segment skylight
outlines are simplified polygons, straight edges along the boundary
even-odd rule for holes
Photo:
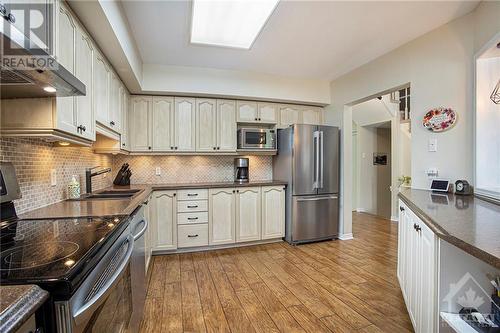
[[[247,49],[250,49],[253,43],[280,0],[193,0],[193,7],[191,29],[191,43]]]

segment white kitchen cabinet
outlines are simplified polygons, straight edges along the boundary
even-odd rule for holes
[[[215,99],[196,99],[196,151],[212,151],[217,150],[217,107]]]
[[[258,102],[258,116],[259,122],[263,123],[272,124],[277,124],[278,121],[279,105],[275,103],[272,103]]]
[[[130,150],[129,133],[129,116],[130,96],[126,88],[122,85],[120,90],[121,92],[121,99],[120,101],[122,110],[121,127],[121,133],[120,137],[121,149]]]
[[[266,239],[279,238],[284,236],[285,228],[285,191],[283,186],[267,186],[261,188],[262,196],[262,214],[261,239]]]
[[[240,188],[236,190],[236,242],[243,242],[261,240],[261,187],[246,187],[244,188]]]
[[[191,98],[175,97],[174,100],[175,104],[174,127],[174,150],[181,152],[190,152],[195,151],[196,147],[195,136],[196,136],[195,109],[195,99]]]
[[[94,60],[93,64],[94,70],[94,79],[93,83],[94,91],[94,103],[95,117],[97,121],[106,126],[108,125],[109,119],[109,92],[110,74],[110,70],[107,64],[105,59],[100,52],[96,50],[94,53]]]
[[[150,203],[150,227],[152,239],[152,250],[172,250],[177,248],[177,210],[176,191],[154,191]]]
[[[64,2],[61,2],[59,6],[57,21],[58,20],[57,41],[58,49],[57,56],[58,61],[66,70],[75,75],[75,61],[76,31],[77,29],[75,20],[70,11]],[[78,134],[77,115],[75,109],[75,97],[57,97],[57,128],[65,132],[73,134]]]
[[[209,245],[215,245],[235,243],[235,189],[231,188],[217,188],[209,190]]]
[[[302,124],[319,125],[323,124],[322,119],[322,108],[309,106],[306,106],[302,108]]]
[[[281,106],[280,107],[280,127],[285,128],[293,124],[300,124],[302,120],[301,114],[301,110],[299,106],[291,105],[283,105]]]
[[[122,113],[120,102],[120,87],[121,83],[117,75],[112,71],[110,71],[110,77],[109,110],[109,120],[107,124],[105,123],[104,125],[116,132],[120,134],[121,126],[121,111]]]
[[[146,277],[148,274],[149,264],[150,264],[152,253],[152,238],[153,232],[151,227],[148,227],[147,231],[145,233],[145,267]],[[144,217],[148,223],[151,221],[151,205],[150,205],[152,198],[153,194],[152,194],[148,196],[148,198],[144,203]]]
[[[82,27],[78,26],[76,33],[76,53],[75,76],[86,86],[86,96],[75,96],[77,123],[77,130],[80,136],[93,141],[95,140],[95,123],[93,99],[93,95],[94,91],[93,86],[93,58],[94,48],[92,40]]]
[[[237,143],[237,139],[236,132],[237,134],[236,117],[236,102],[232,100],[217,100],[217,127],[216,131],[217,143],[217,150],[224,152],[232,152],[236,151]]]
[[[152,96],[133,96],[131,99],[129,113],[129,129],[131,150],[139,152],[152,151]]]
[[[257,102],[247,101],[237,101],[237,120],[238,122],[242,122],[251,123],[258,122],[258,111]]]
[[[418,333],[436,332],[437,304],[437,243],[436,236],[428,226],[422,221],[401,201],[400,202],[398,241],[398,277],[408,311],[411,320],[415,330]]]
[[[143,129],[147,131],[152,131],[152,146],[154,151],[170,151],[174,149],[173,145],[174,119],[174,97],[166,97],[154,96],[152,99],[152,129]]]

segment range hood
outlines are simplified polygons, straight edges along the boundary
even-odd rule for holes
[[[35,45],[35,43],[29,39],[12,25],[9,25],[4,22],[0,22],[0,49],[2,61],[0,61],[0,85],[1,91],[0,95],[1,99],[18,98],[52,97],[55,96],[73,96],[86,95],[86,89],[85,85],[47,53],[40,48],[27,49],[23,45]],[[21,66],[7,60],[16,58],[21,59],[44,59],[45,63],[51,65],[46,67],[42,67],[38,69],[32,64],[31,69],[29,61],[24,62],[26,65]],[[16,46],[9,48],[9,54],[4,56],[4,45],[9,45]],[[47,92],[45,88],[50,87],[55,89],[48,88]]]

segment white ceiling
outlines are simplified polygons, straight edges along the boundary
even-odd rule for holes
[[[287,1],[282,0],[256,40],[251,50],[241,50],[208,46],[190,45],[189,40],[191,5],[190,1],[123,1],[123,6],[143,61],[148,64],[203,67],[257,72],[302,78],[323,79],[333,79],[382,55],[413,39],[473,10],[479,1],[413,1],[384,2],[372,1]]]

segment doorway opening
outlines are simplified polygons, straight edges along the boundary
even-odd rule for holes
[[[377,97],[352,105],[352,210],[378,216],[388,220],[397,220],[397,195],[401,186],[411,186],[411,131],[410,90],[409,86],[404,86]]]

